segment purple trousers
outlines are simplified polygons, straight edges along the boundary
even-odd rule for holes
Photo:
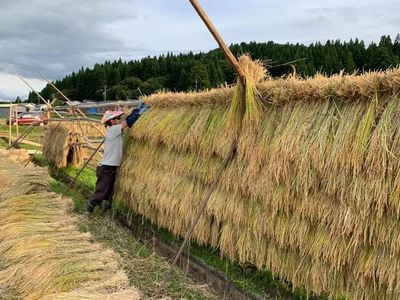
[[[97,167],[96,172],[97,178],[96,185],[96,189],[90,198],[90,202],[93,206],[100,205],[103,200],[109,201],[111,203],[113,198],[114,190],[114,186],[116,178],[117,168],[119,167],[113,166],[109,166],[103,165]]]

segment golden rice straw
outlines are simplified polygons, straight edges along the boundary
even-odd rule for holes
[[[235,95],[244,95],[246,91],[239,86],[227,87],[196,93],[159,93],[144,99],[152,108],[128,132],[118,180],[118,199],[135,212],[142,215],[156,224],[182,236],[193,218],[199,203],[210,187],[227,153],[227,146],[237,137],[238,144],[237,155],[223,173],[222,177],[192,238],[201,244],[208,244],[219,248],[222,254],[232,260],[251,264],[262,270],[266,269],[291,282],[294,287],[303,287],[316,294],[327,293],[333,297],[345,296],[358,299],[400,298],[399,260],[400,248],[400,227],[397,222],[400,212],[400,147],[399,114],[400,68],[390,70],[366,73],[359,76],[342,74],[329,77],[320,74],[306,79],[293,76],[276,79],[269,78],[253,84],[256,89],[247,92],[262,102],[240,104],[239,97],[229,106]],[[254,107],[240,125],[230,121],[246,113],[246,107]]]
[[[118,257],[113,251],[105,249],[101,245],[94,243],[89,234],[79,232],[77,224],[77,219],[66,213],[72,209],[72,201],[46,191],[47,187],[48,176],[37,176],[45,170],[28,168],[16,164],[5,157],[0,157],[0,163],[8,169],[0,169],[0,178],[9,178],[9,185],[1,185],[0,190],[0,229],[2,233],[0,237],[0,255],[2,262],[0,266],[0,290],[4,288],[18,291],[20,297],[30,299],[81,299],[85,297],[89,299],[117,299],[122,296],[126,299],[140,299],[139,292],[128,285],[128,279],[125,273],[119,269]],[[27,189],[25,185],[31,185],[35,189]],[[10,191],[15,195],[12,197]]]

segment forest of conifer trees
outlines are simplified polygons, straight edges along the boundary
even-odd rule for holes
[[[235,79],[235,74],[221,52],[216,49],[206,53],[168,54],[155,57],[147,57],[140,60],[126,62],[119,60],[95,64],[93,68],[82,68],[78,71],[71,74],[56,82],[56,86],[64,92],[70,99],[79,100],[89,99],[93,100],[114,99],[120,100],[137,98],[141,95],[147,95],[159,90],[181,91],[200,90],[216,87],[222,84],[232,84]],[[294,71],[291,65],[295,67],[297,76],[311,76],[319,72],[331,75],[342,71],[349,73],[386,69],[397,66],[400,62],[400,33],[394,40],[389,36],[382,36],[379,43],[372,43],[368,45],[357,39],[344,42],[339,40],[333,41],[328,41],[324,44],[314,43],[307,46],[299,44],[278,44],[273,42],[261,43],[252,42],[231,45],[231,49],[235,56],[245,53],[251,54],[252,58],[263,60],[267,66],[271,76],[276,77],[283,76]],[[51,100],[54,96],[54,91],[50,86],[46,86],[41,92],[43,97]],[[38,103],[37,96],[31,92],[27,101]]]

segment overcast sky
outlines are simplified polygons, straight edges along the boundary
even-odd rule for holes
[[[39,91],[46,84],[34,71],[38,69],[53,80],[60,79],[83,66],[91,67],[96,63],[118,59],[129,60],[169,52],[205,51],[218,47],[187,0],[88,0],[84,1],[72,0],[1,0],[0,19],[0,99],[13,100],[18,96],[27,97],[29,90],[14,74],[19,72]],[[289,0],[199,0],[228,44],[232,43],[254,41],[261,42],[272,41],[281,43],[292,42],[308,43],[333,39],[347,40],[357,37],[367,42],[378,41],[381,35],[391,35],[393,39],[400,30],[400,0],[305,0],[301,1]]]

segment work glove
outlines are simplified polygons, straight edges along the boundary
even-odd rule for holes
[[[131,113],[126,119],[125,121],[126,121],[128,127],[131,128],[134,124],[139,118],[140,116],[139,109],[134,109]]]
[[[142,114],[150,108],[148,105],[143,102],[141,102],[139,106],[133,109],[131,108],[124,108],[124,113],[122,117],[123,120],[125,120],[134,112],[132,111],[138,110],[140,115]]]
[[[141,115],[149,109],[149,107],[146,103],[142,102],[139,107],[138,110],[139,108],[139,114]]]
[[[128,115],[125,121],[126,121],[128,127],[131,128],[134,124],[144,112],[148,110],[150,108],[146,104],[142,102],[138,108],[133,109],[130,115]]]

